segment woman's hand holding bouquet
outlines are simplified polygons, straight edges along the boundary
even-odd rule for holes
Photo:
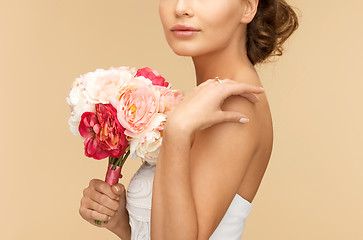
[[[108,229],[114,233],[122,239],[129,239],[131,233],[131,229],[129,223],[129,215],[126,208],[126,191],[124,185],[117,183],[111,187],[109,184],[104,181],[97,179],[92,179],[89,183],[88,187],[84,189],[79,212],[84,219],[92,224]],[[98,219],[100,222],[99,224],[95,223],[94,219]],[[101,220],[108,223],[106,224],[102,224]]]
[[[138,157],[152,165],[156,164],[162,141],[163,130],[167,117],[182,100],[185,92],[171,89],[171,85],[155,70],[148,68],[137,69],[126,67],[112,68],[108,70],[98,69],[83,75],[75,80],[67,98],[72,114],[68,122],[74,135],[81,135],[84,140],[84,151],[86,156],[97,160],[109,158],[105,182],[98,179],[91,180],[89,185],[84,191],[84,195],[81,201],[80,213],[83,218],[102,227],[102,220],[110,230],[116,233],[120,229],[127,230],[128,222],[128,215],[125,205],[125,190],[122,184],[118,184],[119,178],[122,178],[121,169],[129,155],[133,160]],[[115,190],[114,184],[120,188],[121,194]]]

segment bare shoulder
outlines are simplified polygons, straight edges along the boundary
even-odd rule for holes
[[[222,110],[229,110],[240,111],[249,117],[251,126],[252,132],[249,136],[256,142],[257,149],[256,153],[252,158],[237,192],[241,196],[248,201],[252,202],[257,192],[269,162],[273,146],[273,125],[271,113],[266,93],[267,95],[266,88],[264,93],[258,95],[260,101],[254,104],[249,102],[247,99],[236,96],[232,96],[227,99],[222,107]],[[252,73],[252,74],[236,80],[253,85],[263,87],[257,74]]]
[[[237,192],[248,201],[255,195],[247,195],[240,190],[241,182],[249,175],[253,176],[249,166],[260,156],[261,146],[265,146],[263,136],[267,130],[263,129],[266,115],[266,105],[263,94],[260,94],[260,102],[253,103],[241,96],[229,96],[222,104],[221,109],[224,111],[238,111],[248,116],[250,122],[245,124],[234,122],[222,122],[205,129],[196,132],[193,144],[190,153],[190,177],[198,220],[198,235],[203,239],[208,239],[221,221]],[[256,187],[250,183],[259,182],[259,179],[253,179],[248,181],[249,186],[243,189],[244,191],[255,192]],[[251,84],[258,86],[258,82],[251,82]]]
[[[252,125],[254,125],[255,135],[266,139],[266,135],[270,135],[272,138],[272,120],[271,113],[265,89],[265,92],[257,95],[259,97],[260,101],[256,103],[252,103],[244,97],[238,96],[231,96],[227,98],[224,102],[222,106],[222,110],[227,111],[238,111],[248,116]],[[256,71],[252,70],[233,80],[244,83],[256,86],[263,87],[261,83],[258,75]]]
[[[212,132],[216,136],[225,131],[235,132],[239,132],[239,136],[246,135],[249,139],[250,142],[254,142],[254,146],[251,145],[252,148],[258,148],[258,149],[266,152],[271,151],[272,143],[273,139],[272,118],[268,101],[265,89],[265,93],[257,94],[260,100],[256,103],[252,103],[246,98],[239,95],[233,95],[225,99],[221,106],[221,111],[232,111],[239,112],[247,116],[251,121],[244,125],[233,123],[224,123],[218,124],[201,132],[199,132],[198,137],[211,141],[211,136]],[[263,87],[257,73],[254,69],[245,72],[232,80],[243,83],[256,86]],[[231,139],[228,141],[232,141],[235,139]]]

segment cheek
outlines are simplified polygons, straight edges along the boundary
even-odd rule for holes
[[[240,5],[236,4],[232,0],[229,5],[224,2],[227,0],[213,0],[208,6],[204,6],[203,10],[198,12],[198,17],[200,21],[203,25],[202,25],[205,29],[204,33],[215,40],[221,39],[219,40],[225,39],[231,37],[240,24],[239,22],[240,18],[240,10],[239,12]]]
[[[162,24],[164,28],[168,28],[172,27],[169,25],[172,24],[171,19],[173,16],[173,11],[174,13],[173,7],[171,1],[161,0],[160,0],[159,7],[159,16]]]
[[[164,28],[165,24],[165,19],[164,10],[160,4],[159,7],[159,15],[161,23],[163,26]]]
[[[170,46],[172,39],[172,33],[170,30],[171,27],[173,27],[173,20],[171,15],[170,14],[170,10],[163,5],[160,4],[159,7],[159,15],[162,26],[163,27],[164,35],[166,39]]]
[[[237,19],[230,15],[220,15],[209,21],[204,21],[209,24],[207,25],[206,23],[205,30],[203,33],[203,41],[205,42],[206,46],[215,47],[223,47],[227,45],[232,39],[235,35],[235,33],[239,25],[238,19]]]

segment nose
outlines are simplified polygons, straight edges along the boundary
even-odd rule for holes
[[[189,16],[193,16],[193,12],[190,6],[190,0],[177,0],[176,8],[175,9],[175,13],[177,17],[180,17],[184,15]]]

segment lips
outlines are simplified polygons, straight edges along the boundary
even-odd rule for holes
[[[174,26],[171,30],[172,31],[201,31],[189,25],[184,25],[178,24]]]

